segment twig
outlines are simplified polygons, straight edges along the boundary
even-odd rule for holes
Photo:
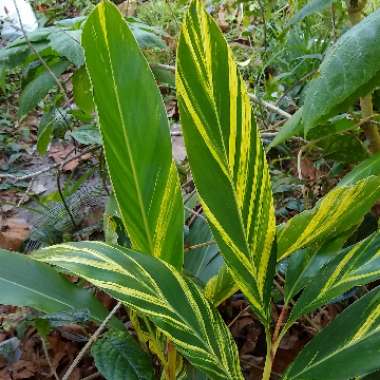
[[[98,372],[97,372],[93,374],[85,377],[79,380],[92,380],[102,375]]]
[[[56,83],[58,87],[64,96],[67,102],[69,101],[68,97],[64,88],[59,80],[47,63],[35,48],[27,36],[27,34],[25,30],[22,22],[20,13],[17,5],[16,0],[12,0],[15,7],[17,14],[18,20],[20,25],[21,31],[27,44],[29,47],[37,57],[52,77]]]
[[[213,240],[209,241],[193,245],[186,248],[185,247],[185,252],[186,252],[197,249],[205,247],[216,244],[217,243]]]
[[[23,181],[32,178],[36,177],[49,171],[60,167],[64,168],[67,164],[73,161],[78,159],[84,155],[91,152],[101,148],[100,146],[94,146],[92,147],[87,149],[75,156],[67,159],[60,163],[55,164],[47,167],[36,172],[21,176],[18,176],[10,174],[0,174],[0,179],[8,179],[16,181]],[[69,152],[68,156],[72,153],[75,149],[74,149]]]
[[[249,304],[248,306],[247,306],[238,313],[228,325],[228,328],[230,328],[240,317],[243,313],[249,310],[250,306]]]
[[[200,213],[186,206],[184,206],[185,210],[186,210],[192,214],[193,215],[197,217],[199,217],[204,220],[206,220],[206,218]]]
[[[292,115],[285,111],[281,109],[275,105],[271,103],[258,98],[255,94],[249,93],[249,96],[255,103],[263,105],[265,107],[271,111],[280,115],[286,118],[286,119],[290,119]]]
[[[74,229],[78,228],[77,227],[77,225],[69,207],[66,201],[62,191],[61,186],[60,179],[61,171],[62,170],[58,169],[56,179],[58,192],[64,207],[73,225]]]
[[[34,181],[34,179],[32,179],[32,180],[29,184],[26,191],[24,192],[22,196],[18,202],[16,207],[19,208],[24,201],[27,197],[29,192],[31,191]]]
[[[46,343],[45,338],[41,336],[40,338],[42,343],[42,347],[51,372],[56,380],[59,380],[59,378],[55,369],[52,364],[50,357],[48,353],[48,349]]]
[[[68,380],[70,376],[81,360],[87,352],[88,350],[91,346],[96,340],[103,331],[107,324],[121,306],[121,302],[118,302],[101,324],[78,354],[62,378],[62,380]]]

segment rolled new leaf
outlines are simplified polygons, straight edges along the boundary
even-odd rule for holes
[[[176,85],[182,126],[191,169],[204,211],[210,224],[214,236],[234,279],[246,296],[262,321],[267,324],[270,319],[269,306],[270,291],[273,277],[275,258],[271,249],[275,234],[275,222],[271,187],[267,163],[257,127],[252,112],[246,87],[239,73],[232,54],[223,35],[213,20],[207,13],[199,0],[193,0],[191,4],[183,25],[178,47],[177,60]]]
[[[126,22],[115,5],[108,1],[102,1],[91,13],[85,24],[82,35],[82,44],[84,48],[87,68],[93,86],[94,98],[104,145],[106,159],[115,195],[122,218],[134,248],[165,260],[178,268],[183,265],[183,206],[177,171],[172,156],[168,119],[162,99],[150,68]]]
[[[100,242],[82,242],[78,243],[63,244],[43,249],[33,255],[35,259],[63,268],[87,280],[133,309],[146,315],[175,344],[178,351],[186,357],[193,365],[201,370],[213,379],[243,379],[240,367],[237,348],[229,330],[216,309],[207,301],[198,287],[191,281],[182,277],[180,273],[172,266],[157,258],[120,247],[108,245]]]

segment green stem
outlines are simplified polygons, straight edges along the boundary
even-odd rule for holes
[[[271,335],[270,330],[266,328],[265,330],[266,338],[267,351],[266,356],[265,365],[262,380],[270,380],[272,369],[273,362],[272,357],[272,339]]]

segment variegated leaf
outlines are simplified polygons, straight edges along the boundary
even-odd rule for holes
[[[84,48],[87,68],[92,84],[110,177],[121,215],[134,248],[165,260],[178,268],[183,265],[183,205],[176,167],[172,159],[169,125],[162,99],[150,68],[126,22],[115,5],[108,1],[102,1],[92,12],[85,24],[82,36],[82,44]]]
[[[380,278],[380,232],[377,232],[366,239],[340,252],[337,257],[328,263],[316,276],[311,279],[310,283],[305,289],[293,309],[289,317],[288,324],[292,324],[301,316],[308,313],[329,302],[356,286],[364,285]]]
[[[239,288],[238,284],[234,281],[230,271],[227,266],[223,264],[218,273],[209,279],[205,287],[204,291],[206,298],[216,306],[217,306],[227,299],[240,289]]]
[[[87,280],[133,309],[148,316],[155,324],[176,346],[179,352],[183,354],[193,365],[200,369],[213,379],[243,379],[240,368],[237,348],[229,331],[217,310],[210,304],[206,300],[199,288],[191,281],[182,277],[174,267],[161,260],[151,256],[135,252],[121,247],[113,246],[98,242],[80,242],[49,247],[41,250],[34,255],[35,259],[63,268]]]
[[[370,373],[380,368],[379,354],[378,349],[380,342],[380,288],[376,288],[349,307],[307,345],[301,352],[285,373],[282,380],[346,380]]]
[[[321,240],[325,240],[335,237],[357,225],[374,204],[380,197],[380,177],[375,176],[371,176],[355,183],[354,185],[337,187],[330,191],[325,197],[321,199],[313,209],[305,211],[297,215],[284,224],[279,226],[277,230],[278,254],[278,258],[282,259],[301,248],[303,248]]]
[[[189,160],[193,176],[204,211],[216,240],[234,279],[247,297],[260,318],[266,324],[270,319],[268,309],[270,291],[273,275],[275,258],[271,249],[275,234],[275,222],[272,195],[269,174],[264,152],[257,127],[252,112],[246,87],[239,73],[231,51],[216,24],[204,9],[200,0],[193,0],[183,25],[178,46],[176,84],[182,126]]]

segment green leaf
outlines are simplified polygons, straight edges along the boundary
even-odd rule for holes
[[[271,249],[275,233],[275,221],[269,173],[259,133],[253,117],[247,90],[233,59],[233,55],[216,24],[203,8],[201,0],[194,0],[191,4],[183,26],[179,42],[177,57],[176,86],[182,125],[190,165],[201,203],[215,238],[234,279],[247,297],[262,321],[267,324],[270,319],[269,302],[275,259]]]
[[[0,295],[0,304],[19,306],[27,306],[46,313],[52,313],[66,311],[73,311],[80,309],[87,308],[91,314],[91,318],[99,322],[103,321],[108,313],[98,300],[88,291],[77,287],[47,265],[36,261],[25,255],[0,249],[0,286],[1,290]],[[120,324],[113,323],[120,328]]]
[[[51,141],[53,134],[54,115],[54,111],[52,112],[48,112],[43,115],[40,121],[39,128],[38,126],[37,143],[37,149],[39,154],[42,155],[46,154],[48,146]]]
[[[89,145],[96,144],[101,145],[101,138],[99,133],[99,129],[95,125],[91,124],[93,125],[83,125],[70,132],[70,136],[74,139],[79,143],[85,145]]]
[[[349,186],[354,184],[363,179],[373,175],[380,175],[380,153],[377,153],[369,158],[363,161],[358,165],[349,173],[341,179],[337,186]]]
[[[370,373],[380,368],[378,352],[375,348],[379,346],[380,342],[380,289],[376,288],[349,307],[332,322],[305,347],[287,370],[282,379],[287,380],[347,380],[361,375]]]
[[[185,256],[184,268],[187,273],[197,278],[202,284],[206,284],[210,278],[217,274],[223,263],[223,257],[220,255],[218,246],[215,243],[195,249],[191,249]],[[190,227],[189,234],[186,239],[186,244],[190,247],[207,242],[212,242],[214,239],[209,226],[206,220],[200,217],[198,217]]]
[[[47,71],[43,71],[43,72],[27,84],[23,90],[20,99],[18,114],[19,118],[25,115],[35,107],[48,93],[52,88],[56,86],[56,82],[51,73]],[[56,77],[58,77],[69,67],[70,63],[66,61],[63,61],[50,65],[50,68]]]
[[[324,240],[326,241],[343,233],[359,223],[364,216],[370,209],[380,196],[380,177],[372,176],[358,182],[354,185],[337,187],[332,190],[323,198],[319,201],[313,209],[302,212],[277,228],[278,258],[283,259],[299,249],[309,246],[314,243]]]
[[[82,66],[84,62],[83,51],[80,42],[81,31],[77,30],[69,31],[61,29],[54,32],[49,35],[50,45],[60,56],[64,57],[71,62],[78,68]]]
[[[303,110],[301,107],[296,113],[292,115],[292,117],[288,120],[286,122],[280,129],[276,136],[271,143],[268,148],[268,150],[286,141],[291,137],[301,135],[303,131],[302,114]]]
[[[108,380],[154,380],[153,366],[152,361],[147,353],[144,352],[129,333],[120,331],[110,331],[105,334],[92,346],[91,353],[94,358],[96,367],[102,375]]]
[[[311,129],[317,126],[320,122],[345,109],[359,97],[367,94],[379,83],[380,75],[380,10],[377,10],[344,34],[328,52],[320,68],[320,73],[319,77],[311,81],[306,91],[303,109],[303,118],[306,134]]]
[[[317,142],[316,145],[322,148],[325,159],[331,159],[335,161],[346,163],[359,162],[369,157],[368,151],[360,139],[358,135],[353,134],[349,133],[350,134],[340,134],[326,137]]]
[[[296,23],[301,21],[308,16],[314,13],[322,11],[325,8],[334,2],[334,0],[310,0],[302,9],[293,16],[289,22],[289,25],[292,25]]]
[[[76,104],[80,109],[86,113],[91,114],[95,109],[92,92],[91,83],[87,71],[85,67],[81,67],[80,69],[76,71],[72,77],[73,91],[74,100]]]
[[[320,271],[315,277],[311,279],[310,283],[305,289],[292,310],[288,322],[290,324],[297,320],[300,316],[311,312],[321,306],[331,301],[345,292],[356,286],[364,285],[380,278],[380,232],[377,232],[366,239],[354,245],[343,250]]]
[[[133,17],[130,17],[126,20],[128,21],[128,25],[130,29],[134,35],[139,44],[140,48],[144,49],[147,48],[157,48],[162,49],[166,47],[166,45],[162,38],[160,37],[158,32],[155,29]]]
[[[183,263],[183,206],[177,171],[172,158],[169,125],[162,99],[149,66],[126,23],[116,6],[108,1],[103,1],[92,11],[83,29],[82,42],[85,52],[87,67],[94,90],[94,98],[98,114],[108,167],[120,213],[134,248],[165,260],[180,269]]]
[[[243,379],[240,368],[237,348],[229,331],[217,310],[207,302],[199,288],[192,281],[182,277],[180,273],[172,266],[164,261],[149,255],[138,253],[121,247],[113,246],[98,242],[80,242],[49,247],[41,250],[33,256],[37,259],[65,269],[87,280],[134,310],[144,314],[175,344],[179,352],[185,356],[191,363],[214,379]]]

